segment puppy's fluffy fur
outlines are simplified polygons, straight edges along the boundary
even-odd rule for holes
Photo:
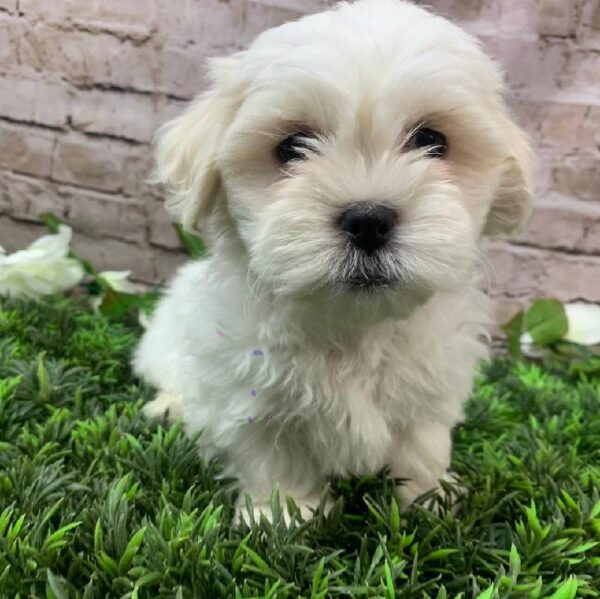
[[[501,75],[473,38],[444,19],[401,0],[361,0],[266,31],[247,50],[211,63],[212,87],[160,131],[158,143],[158,177],[172,191],[166,208],[189,229],[199,231],[210,246],[211,257],[182,267],[159,306],[134,358],[136,371],[161,391],[147,412],[182,416],[188,432],[204,431],[199,440],[204,457],[222,456],[227,474],[235,477],[257,505],[268,500],[275,483],[302,506],[314,506],[328,476],[375,472],[388,465],[392,475],[410,480],[398,490],[407,501],[435,486],[450,465],[451,428],[460,421],[477,362],[485,355],[485,334],[491,317],[487,298],[478,290],[477,274],[483,236],[514,231],[528,215],[531,198],[531,155],[527,140],[511,120],[501,96]],[[390,244],[367,256],[354,248],[339,226],[339,216],[347,207],[363,200],[384,204],[400,215]],[[448,154],[441,159],[411,146],[411,133],[422,124],[446,134]],[[282,166],[273,148],[296,131],[311,131],[302,159]]]

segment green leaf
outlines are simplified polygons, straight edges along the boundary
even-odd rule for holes
[[[319,591],[325,564],[324,558],[321,558],[314,573],[312,583],[312,587],[311,598],[317,596]]]
[[[118,570],[120,575],[123,576],[127,571],[133,559],[137,553],[145,535],[147,528],[143,527],[137,531],[129,541],[123,554],[118,564]]]
[[[585,543],[578,546],[568,552],[567,555],[571,555],[581,553],[583,553],[592,549],[600,544],[600,542],[590,541],[592,542]]]
[[[101,550],[98,556],[98,561],[102,568],[104,570],[113,576],[117,576],[118,572],[118,568],[117,564],[114,559],[113,559],[107,554]]]
[[[149,572],[138,579],[135,586],[139,588],[146,586],[153,585],[159,582],[162,578],[162,574],[158,572]]]
[[[478,595],[476,599],[490,599],[493,597],[494,589],[494,585],[492,585],[489,587],[484,591]]]
[[[256,566],[258,570],[265,574],[273,577],[277,580],[278,576],[259,555],[251,549],[245,545],[244,550]]]
[[[388,562],[386,561],[384,565],[384,571],[386,583],[386,591],[387,599],[395,599],[396,595],[395,589],[390,567]]]
[[[52,389],[49,378],[47,370],[44,363],[44,354],[43,352],[38,356],[37,369],[37,375],[39,390],[39,395],[42,400],[46,400],[50,396]]]
[[[51,212],[47,212],[40,215],[40,218],[52,233],[58,233],[60,225],[67,225],[66,221],[61,219]]]
[[[523,312],[519,310],[512,319],[501,327],[507,338],[507,348],[510,355],[516,358],[521,357],[521,344],[520,340],[523,326]]]
[[[600,500],[598,500],[594,505],[591,510],[589,515],[590,519],[596,518],[600,513]]]
[[[102,529],[101,525],[100,520],[97,520],[96,523],[93,536],[94,542],[94,548],[96,552],[101,552],[103,545],[103,540]]]
[[[75,528],[79,527],[82,523],[81,521],[77,521],[68,524],[60,528],[48,536],[44,541],[44,547],[49,550],[52,550],[63,546],[69,541],[64,538],[68,532]]]
[[[533,499],[529,507],[525,509],[526,516],[529,524],[532,530],[536,536],[540,539],[544,538],[543,530],[538,518],[537,513],[537,508]]]
[[[143,310],[146,312],[151,312],[156,302],[160,295],[158,292],[151,292],[140,294],[134,294],[118,292],[105,285],[102,297],[102,301],[99,307],[99,311],[106,316],[116,319],[120,319],[133,310]]]
[[[201,258],[207,254],[207,249],[201,238],[189,232],[184,230],[183,226],[179,224],[174,224],[174,227],[184,248],[193,259]]]
[[[100,313],[110,317],[119,318],[123,317],[129,310],[136,307],[138,299],[136,295],[115,291],[109,288],[104,291],[99,309]]]
[[[459,552],[458,549],[446,548],[440,548],[442,549],[435,550],[431,552],[425,557],[424,556],[424,561],[436,560],[443,559]]]
[[[578,583],[576,578],[570,578],[564,583],[563,583],[555,593],[548,598],[550,599],[575,599],[577,593]]]
[[[57,599],[69,599],[68,592],[62,580],[58,576],[54,575],[48,567],[47,572],[47,580],[50,587],[56,598]]]
[[[510,550],[510,570],[511,576],[513,583],[516,583],[521,570],[521,560],[517,549],[513,543]]]
[[[570,363],[570,374],[595,374],[600,373],[600,357],[592,357],[586,360],[576,360]]]
[[[391,501],[390,512],[390,526],[392,537],[393,539],[399,534],[400,526],[400,518],[398,504],[394,496]]]
[[[552,299],[542,299],[534,302],[524,315],[524,325],[536,344],[540,346],[546,346],[562,338],[566,333],[568,329],[568,323],[565,311],[563,306],[558,300]]]

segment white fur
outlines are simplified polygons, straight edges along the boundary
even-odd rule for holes
[[[452,428],[460,421],[477,362],[485,355],[485,338],[490,319],[488,300],[476,283],[482,235],[513,231],[526,218],[531,198],[531,160],[528,142],[510,119],[501,96],[501,77],[475,40],[450,23],[402,0],[362,0],[264,32],[246,51],[212,63],[213,87],[159,133],[158,177],[172,192],[166,206],[177,219],[209,240],[212,257],[182,267],[159,306],[135,356],[135,371],[163,392],[148,411],[180,410],[188,432],[203,431],[199,443],[205,457],[221,456],[230,475],[259,503],[267,501],[274,485],[304,506],[315,506],[326,479],[333,475],[372,473],[390,465],[393,476],[411,479],[400,491],[408,501],[437,484],[449,467]],[[346,278],[367,267],[347,247],[334,221],[347,204],[365,199],[382,202],[402,214],[392,247],[379,255],[378,267],[393,283],[369,294],[347,288]],[[290,168],[282,169],[273,156],[273,147],[300,128],[315,131],[314,152]],[[444,132],[449,140],[449,155],[441,161],[410,150],[406,143],[412,129],[423,122]]]

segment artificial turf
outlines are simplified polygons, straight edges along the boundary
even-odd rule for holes
[[[484,366],[467,409],[468,421],[455,431],[454,465],[464,487],[462,499],[450,510],[442,498],[433,510],[417,505],[400,514],[389,483],[384,477],[332,483],[332,491],[338,498],[329,515],[287,525],[277,512],[273,523],[233,524],[232,499],[218,478],[219,464],[204,464],[179,427],[165,428],[145,422],[139,408],[153,393],[131,375],[127,360],[140,331],[133,325],[111,323],[76,300],[54,299],[40,303],[0,302],[0,597],[67,597],[212,598],[267,597],[271,598],[384,597],[432,598],[553,597],[557,599],[600,595],[600,382],[547,372],[537,366],[500,359]]]

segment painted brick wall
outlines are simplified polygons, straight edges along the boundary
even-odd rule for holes
[[[327,0],[0,0],[0,243],[8,249],[19,248],[43,232],[37,217],[48,209],[69,219],[77,230],[75,248],[101,268],[132,269],[136,279],[149,282],[163,281],[182,259],[177,242],[163,210],[159,191],[145,183],[153,161],[149,144],[155,128],[180,110],[204,85],[203,57],[230,52],[243,46],[261,30],[327,5]],[[426,2],[479,36],[490,52],[504,64],[511,91],[510,101],[518,118],[536,141],[541,161],[536,211],[528,231],[512,243],[496,242],[490,246],[490,280],[503,314],[531,296],[550,295],[566,300],[581,298],[600,302],[600,0],[430,0]]]

